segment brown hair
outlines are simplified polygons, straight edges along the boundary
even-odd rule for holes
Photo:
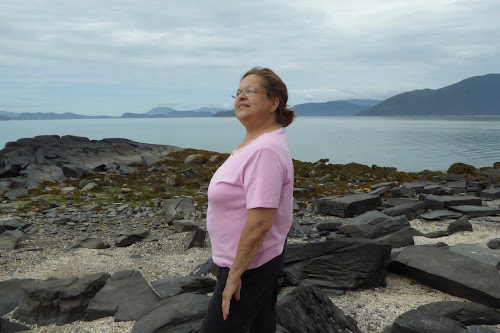
[[[276,111],[276,119],[278,124],[283,127],[287,127],[293,121],[296,116],[295,112],[291,109],[288,109],[286,104],[288,99],[287,87],[278,75],[274,73],[271,69],[267,68],[258,67],[254,67],[243,75],[242,79],[249,75],[253,74],[259,76],[262,80],[263,89],[265,90],[268,97],[273,98],[278,97],[279,101],[278,107]]]

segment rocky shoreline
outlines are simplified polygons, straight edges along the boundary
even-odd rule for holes
[[[177,147],[144,144],[122,139],[91,140],[77,137],[42,136],[10,143],[0,153],[0,195],[4,198],[0,206],[0,286],[3,331],[10,325],[23,325],[35,332],[152,332],[157,331],[196,332],[213,276],[210,272],[210,240],[205,231],[206,191],[211,175],[228,155]],[[497,312],[487,309],[500,308],[500,168],[500,163],[478,170],[471,166],[458,164],[451,166],[447,173],[437,172],[404,173],[395,169],[355,164],[337,165],[321,160],[315,163],[295,161],[295,208],[278,314],[282,332],[301,332],[335,328],[344,332],[445,332],[448,326],[459,332],[494,332],[500,329]],[[150,298],[124,302],[121,306],[132,310],[119,312],[108,310],[116,306],[100,299],[117,297],[106,293],[116,282],[126,294],[128,278],[138,280]],[[191,309],[202,306],[197,313],[178,325],[179,318],[170,316],[172,300],[178,293],[194,303],[185,307]],[[33,302],[42,294],[47,297],[47,284],[51,285],[51,305]],[[416,307],[443,300],[431,311]],[[428,324],[440,330],[411,326],[415,321]],[[310,313],[310,318],[297,319],[289,313]],[[68,299],[79,299],[79,306],[68,306]],[[482,307],[482,316],[467,307]],[[80,290],[73,298],[63,295]],[[456,306],[455,312],[445,311]]]

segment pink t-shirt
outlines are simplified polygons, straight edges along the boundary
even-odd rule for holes
[[[292,224],[293,204],[293,165],[290,153],[288,139],[283,127],[272,132],[265,133],[247,145],[237,150],[221,165],[212,178],[208,190],[207,228],[211,239],[213,260],[219,267],[231,267],[235,258],[241,234],[246,222],[248,209],[257,208],[277,208],[274,221],[256,257],[248,267],[248,269],[259,267],[282,253],[286,237]]]

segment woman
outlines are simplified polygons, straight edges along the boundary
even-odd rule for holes
[[[254,67],[244,75],[233,97],[236,117],[246,128],[246,137],[213,176],[208,191],[207,228],[211,238],[213,260],[219,267],[216,288],[211,299],[208,311],[199,333],[238,332],[276,332],[276,318],[275,311],[278,292],[278,281],[284,262],[284,248],[287,234],[291,226],[293,205],[293,166],[287,137],[284,130],[295,118],[294,111],[286,108],[288,97],[286,85],[271,69]]]

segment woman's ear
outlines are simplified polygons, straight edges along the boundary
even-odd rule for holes
[[[280,98],[276,97],[274,99],[273,97],[273,102],[271,106],[271,110],[269,111],[274,112],[275,112],[279,106],[279,99]]]

